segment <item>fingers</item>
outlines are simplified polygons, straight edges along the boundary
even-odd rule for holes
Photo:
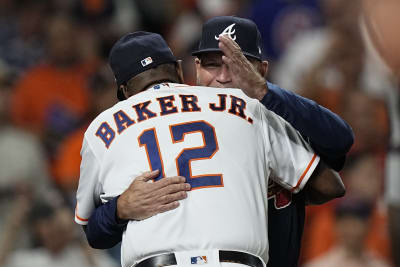
[[[178,201],[187,198],[187,192],[191,189],[190,184],[184,182],[187,180],[182,176],[178,176],[163,178],[153,183],[148,183],[149,180],[155,178],[159,175],[159,171],[157,169],[156,171],[146,172],[136,178],[132,183],[129,188],[122,193],[117,202],[117,214],[120,219],[130,219],[141,220],[155,215],[156,214],[177,208],[179,205]]]
[[[174,201],[174,202],[163,205],[159,208],[159,213],[165,212],[170,210],[177,209],[175,208],[179,207],[180,203],[178,201]]]
[[[222,59],[223,63],[229,66],[231,63],[232,65],[232,60],[226,56],[224,55],[223,54]]]
[[[191,187],[190,188],[190,184],[186,183],[180,183],[178,184],[172,184],[164,187],[158,190],[157,193],[158,195],[162,196],[175,193],[177,192],[181,192],[190,191]]]
[[[161,205],[167,204],[187,198],[187,193],[183,191],[182,191],[166,195],[160,198],[158,203]]]
[[[231,67],[238,68],[242,67],[243,64],[250,64],[239,46],[236,42],[226,35],[221,35],[219,41],[219,47],[223,53],[223,59],[222,59],[224,63]]]
[[[230,56],[233,54],[241,54],[241,49],[237,43],[229,37],[226,35],[221,35],[219,39],[219,45],[220,49],[224,52],[225,55]]]
[[[240,74],[245,67],[251,65],[251,64],[243,54],[241,49],[237,43],[226,35],[222,35],[219,39],[219,47],[223,53],[222,59],[223,63],[227,65],[232,73],[233,74]]]
[[[152,179],[155,179],[159,174],[159,170],[155,170],[153,171],[149,171],[144,173],[136,178],[135,180],[146,182]]]
[[[186,179],[184,177],[180,176],[177,176],[173,177],[167,177],[159,180],[154,183],[154,185],[153,190],[157,190],[168,186],[174,184],[181,184],[185,183]]]

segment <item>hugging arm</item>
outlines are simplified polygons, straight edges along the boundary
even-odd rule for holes
[[[185,182],[185,178],[180,176],[164,178],[152,183],[148,181],[158,176],[158,170],[151,172],[147,172],[134,179],[130,186],[121,195],[110,200],[106,203],[96,208],[90,216],[87,224],[84,229],[89,245],[94,248],[103,249],[111,248],[117,244],[122,240],[122,235],[129,220],[143,220],[156,214],[177,208],[180,205],[178,201],[187,197],[186,191],[190,191],[190,185]]]

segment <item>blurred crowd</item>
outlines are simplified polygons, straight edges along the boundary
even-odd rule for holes
[[[391,205],[400,205],[400,195],[385,195],[386,160],[389,149],[400,150],[399,115],[400,91],[397,79],[377,55],[366,29],[361,0],[115,0],[0,0],[0,260],[0,266],[119,266],[118,251],[96,251],[89,248],[79,227],[73,223],[76,190],[79,178],[80,151],[83,134],[90,121],[102,111],[116,103],[116,88],[112,74],[107,64],[108,52],[114,42],[124,33],[140,30],[156,32],[164,36],[177,58],[183,59],[186,83],[195,84],[195,71],[191,51],[196,47],[203,22],[214,16],[235,15],[252,19],[258,25],[264,41],[264,56],[270,63],[268,80],[313,100],[337,113],[351,125],[355,134],[355,142],[341,175],[348,191],[344,198],[319,206],[308,206],[300,266],[394,266],[396,248],[390,234],[388,211]]]

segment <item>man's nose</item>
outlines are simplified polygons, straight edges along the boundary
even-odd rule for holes
[[[226,84],[231,82],[232,81],[229,69],[227,65],[223,64],[222,63],[221,69],[216,78],[216,81],[222,84]]]

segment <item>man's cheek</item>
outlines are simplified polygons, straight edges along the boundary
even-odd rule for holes
[[[213,76],[208,72],[204,70],[202,70],[198,73],[197,78],[197,84],[200,86],[212,86]]]

